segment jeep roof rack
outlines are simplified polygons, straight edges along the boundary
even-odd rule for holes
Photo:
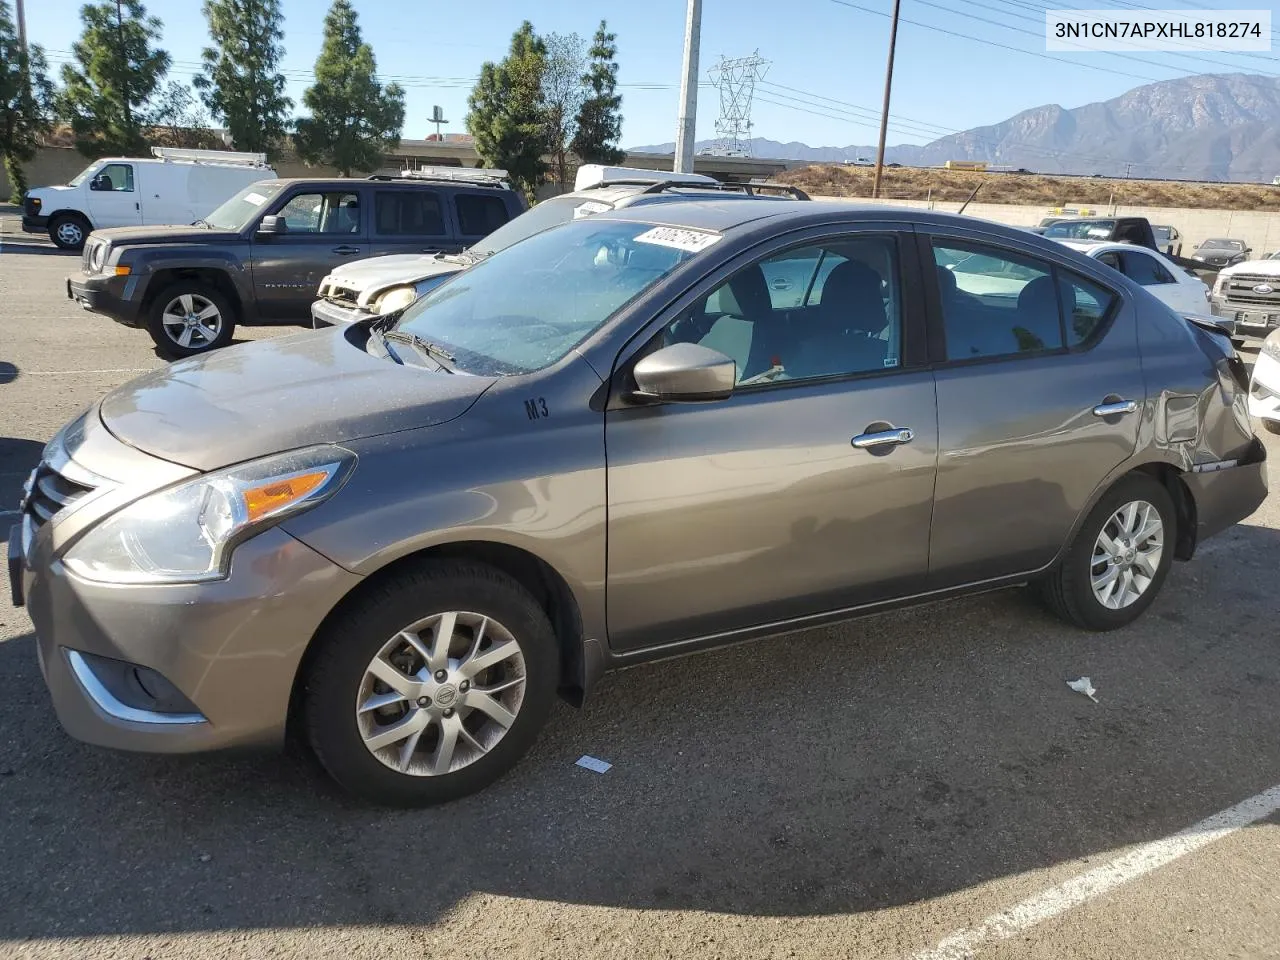
[[[708,183],[694,183],[682,181],[663,180],[654,182],[642,180],[614,180],[610,185],[628,184],[647,187],[642,193],[651,194],[683,189],[728,192],[744,192],[750,196],[756,196],[758,191],[770,192],[774,191],[789,194],[792,199],[807,201],[811,199],[805,192],[794,186],[781,184],[728,181],[723,182],[713,180]]]
[[[412,180],[465,183],[472,186],[506,188],[509,183],[509,173],[505,170],[496,169],[434,166],[427,166],[403,170],[397,174],[373,174],[367,179],[379,181]]]
[[[214,163],[226,165],[261,167],[267,167],[267,155],[263,153],[256,153],[214,150],[164,147],[151,147],[152,155],[158,159],[169,161],[190,161],[200,163]]]

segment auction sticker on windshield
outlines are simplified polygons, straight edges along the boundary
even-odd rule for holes
[[[264,196],[255,192],[247,193],[243,198],[244,200],[256,206],[258,206],[265,202],[267,198]]]
[[[723,238],[718,234],[680,228],[664,227],[656,227],[636,237],[634,241],[670,247],[687,252],[695,253],[703,251]]]
[[[573,214],[574,219],[578,219],[611,210],[611,205],[595,201],[587,201],[574,208]]]

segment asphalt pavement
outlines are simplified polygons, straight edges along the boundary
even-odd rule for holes
[[[647,957],[914,957],[1155,958],[1280,957],[1280,816],[1230,817],[1233,808],[1280,786],[1280,591],[1280,511],[1273,496],[1249,521],[1204,545],[1194,562],[1176,565],[1160,599],[1136,626],[1099,636],[1062,626],[1019,590],[915,609],[611,674],[583,711],[559,705],[538,745],[510,776],[481,794],[439,809],[394,812],[363,807],[337,793],[304,754],[153,757],[112,753],[73,742],[59,729],[40,678],[27,614],[0,603],[0,957],[82,958]],[[13,510],[21,481],[55,428],[115,385],[161,364],[146,335],[84,312],[66,299],[63,279],[78,261],[0,227],[0,511]],[[1267,435],[1273,488],[1280,488],[1280,438]],[[1067,679],[1090,676],[1098,702],[1068,690]],[[573,765],[584,753],[614,764],[602,775]],[[248,339],[296,333],[277,328],[246,331]]]

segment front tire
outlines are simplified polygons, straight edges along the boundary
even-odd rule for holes
[[[1074,538],[1060,566],[1040,583],[1040,592],[1050,609],[1064,620],[1085,630],[1103,631],[1116,629],[1134,622],[1154,600],[1169,572],[1176,541],[1176,514],[1171,497],[1163,485],[1152,477],[1135,473],[1120,480],[1094,507]]]
[[[357,599],[325,626],[305,674],[301,710],[307,741],[324,768],[346,790],[369,800],[393,806],[424,806],[453,800],[480,790],[508,772],[531,747],[551,708],[558,679],[558,646],[546,613],[517,581],[491,568],[474,563],[434,562],[395,576]]]
[[[235,327],[235,317],[231,303],[222,293],[210,285],[194,281],[174,283],[161,291],[149,305],[146,326],[160,354],[167,359],[174,360],[205,353],[231,343]]]
[[[82,217],[78,215],[59,214],[49,224],[49,236],[53,243],[61,249],[71,251],[82,251],[86,239],[91,230],[89,223]]]

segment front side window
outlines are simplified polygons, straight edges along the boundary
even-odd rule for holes
[[[104,165],[100,171],[93,178],[94,190],[113,192],[134,192],[134,167],[130,164],[113,163]]]
[[[356,234],[360,232],[360,205],[357,193],[335,192],[300,193],[289,200],[278,214],[287,223],[287,232],[291,234]]]
[[[375,231],[380,236],[442,236],[445,230],[439,195],[433,191],[401,190],[397,191],[379,191],[375,193]]]
[[[1144,286],[1149,286],[1172,283],[1176,282],[1173,276],[1157,261],[1153,257],[1143,254],[1126,252],[1123,257],[1123,272],[1136,282]]]
[[[901,303],[896,243],[892,237],[877,236],[835,240],[785,251],[741,269],[666,328],[662,343],[694,342],[719,351],[736,361],[738,386],[876,372],[897,367],[901,362]]]
[[[501,197],[460,193],[455,195],[455,205],[458,217],[460,233],[464,236],[485,236],[502,226],[508,221],[506,206]]]
[[[933,247],[949,361],[1054,350],[1063,348],[1058,299],[1051,265],[1028,257],[976,244],[935,240]]]
[[[662,280],[678,266],[721,240],[717,233],[630,221],[605,221],[587,217],[538,233],[477,263],[407,307],[395,328],[416,335],[455,355],[460,371],[488,376],[529,373],[555,363],[612,317],[620,308]]]

